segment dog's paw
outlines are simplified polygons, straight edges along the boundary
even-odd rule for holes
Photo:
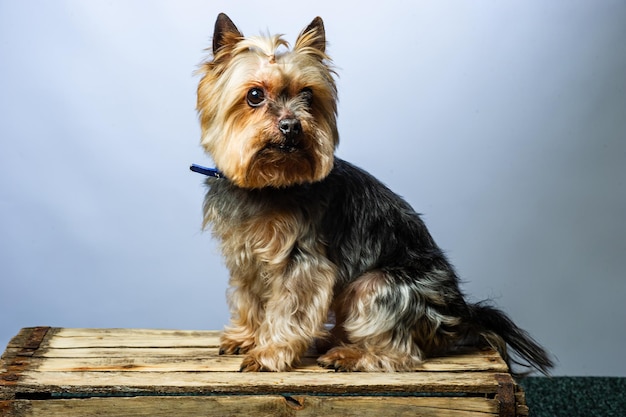
[[[254,346],[253,342],[249,340],[239,340],[231,339],[227,337],[222,337],[220,341],[219,352],[220,355],[235,355],[244,354],[250,351]]]
[[[221,345],[219,349],[219,355],[237,355],[241,354],[246,353],[246,350],[241,348],[241,346],[225,346]]]
[[[271,370],[263,366],[254,356],[248,355],[243,360],[240,367],[240,372],[266,372]]]
[[[240,367],[240,372],[280,372],[292,370],[291,361],[286,359],[284,358],[291,356],[285,354],[290,352],[271,348],[269,349],[256,349],[249,352],[243,360]]]
[[[336,371],[348,372],[353,371],[359,371],[363,370],[361,364],[363,357],[363,352],[359,349],[348,347],[335,347],[327,352],[327,353],[319,357],[317,361],[319,366],[326,368],[333,369]]]
[[[367,349],[354,345],[344,345],[332,349],[318,358],[318,365],[338,371],[347,372],[357,371],[372,372],[382,372],[409,371],[422,361],[416,354],[412,356],[403,352],[398,353],[378,352],[373,352]]]

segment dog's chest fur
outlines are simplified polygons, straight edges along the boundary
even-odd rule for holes
[[[419,217],[407,203],[367,173],[338,158],[328,178],[316,183],[280,189],[250,190],[239,188],[222,179],[207,179],[208,189],[205,202],[205,224],[210,224],[215,235],[221,240],[228,267],[245,267],[257,270],[286,265],[292,259],[302,253],[326,257],[337,266],[338,280],[346,282],[373,268],[400,265],[410,259],[415,259],[415,250],[430,255],[423,261],[432,261],[431,256],[439,252]]]

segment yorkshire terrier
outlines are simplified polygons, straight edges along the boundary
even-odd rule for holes
[[[337,91],[331,61],[327,54],[323,20],[317,16],[299,35],[292,50],[282,36],[245,37],[225,14],[218,15],[212,41],[212,58],[201,64],[197,102],[202,134],[201,143],[216,165],[215,176],[207,179],[208,190],[204,206],[204,223],[220,241],[230,276],[229,301],[232,319],[220,340],[220,354],[244,354],[241,371],[286,371],[292,369],[311,345],[325,348],[318,360],[320,366],[342,371],[399,371],[412,369],[427,357],[446,354],[461,346],[494,347],[510,363],[521,363],[547,373],[553,362],[543,348],[499,310],[486,303],[468,303],[461,291],[456,273],[418,215],[409,204],[368,173],[333,155],[339,139],[336,123]],[[517,354],[513,357],[507,353],[507,345]]]

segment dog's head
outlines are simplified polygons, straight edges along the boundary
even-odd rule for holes
[[[326,41],[322,19],[317,17],[299,35],[292,50],[282,36],[245,37],[225,14],[219,14],[215,25],[212,59],[201,65],[202,78],[199,84],[197,108],[200,116],[202,132],[202,144],[224,175],[237,186],[247,188],[282,187],[319,181],[328,175],[333,166],[335,149],[338,143],[338,134],[336,124],[337,92],[329,57],[325,53]]]

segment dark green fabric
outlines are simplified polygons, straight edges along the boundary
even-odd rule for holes
[[[613,417],[626,417],[626,378],[594,377],[530,377],[518,381],[526,393],[526,400],[530,410],[530,417],[588,417],[592,416]]]

